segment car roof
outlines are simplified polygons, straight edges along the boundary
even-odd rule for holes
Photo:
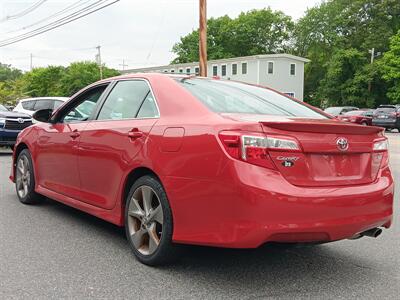
[[[18,100],[21,102],[36,100],[56,100],[65,102],[70,99],[67,97],[35,97],[31,98],[26,98]]]

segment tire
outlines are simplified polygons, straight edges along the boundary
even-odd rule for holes
[[[164,265],[172,262],[177,259],[180,251],[177,246],[172,243],[173,226],[171,209],[164,189],[160,182],[155,177],[146,175],[138,179],[131,187],[125,203],[125,231],[130,246],[136,258],[142,263],[151,266],[155,266]]]
[[[40,202],[44,197],[38,194],[34,191],[35,186],[35,182],[33,164],[32,160],[31,155],[28,149],[22,150],[17,159],[15,174],[15,182],[16,192],[20,202],[24,204],[34,204]]]

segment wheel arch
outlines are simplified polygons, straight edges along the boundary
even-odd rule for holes
[[[141,177],[148,175],[155,177],[160,183],[163,186],[162,182],[159,176],[151,169],[147,167],[142,166],[134,169],[127,175],[124,181],[123,189],[122,192],[121,211],[122,219],[124,218],[124,214],[123,213],[125,209],[126,201],[131,187],[134,183],[137,180]]]
[[[29,151],[29,148],[27,144],[23,142],[22,142],[17,145],[17,146],[14,150],[13,166],[13,173],[15,177],[15,175],[17,160],[19,155],[24,149],[28,149]]]

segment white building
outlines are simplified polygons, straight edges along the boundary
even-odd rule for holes
[[[303,101],[304,85],[304,64],[310,61],[308,59],[288,54],[270,54],[266,55],[258,55],[225,59],[213,60],[208,61],[208,77],[217,76],[224,79],[241,81],[254,84],[258,84],[272,88]],[[198,62],[187,63],[126,70],[122,73],[162,72],[169,73],[199,74],[199,69]]]

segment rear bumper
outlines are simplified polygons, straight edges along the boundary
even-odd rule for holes
[[[307,188],[293,186],[281,177],[279,173],[238,162],[234,162],[237,178],[216,183],[206,180],[190,181],[180,178],[164,178],[174,214],[174,242],[236,248],[255,248],[267,242],[327,242],[350,238],[361,232],[376,227],[390,228],[392,222],[393,182],[389,169],[383,170],[380,179],[368,185],[324,188]],[[179,195],[186,189],[192,192],[193,198],[179,199]],[[198,196],[192,191],[198,191]]]
[[[396,128],[400,127],[400,122],[398,122],[395,120],[383,121],[378,119],[374,119],[372,122],[373,127],[374,126],[377,126],[387,128]]]

